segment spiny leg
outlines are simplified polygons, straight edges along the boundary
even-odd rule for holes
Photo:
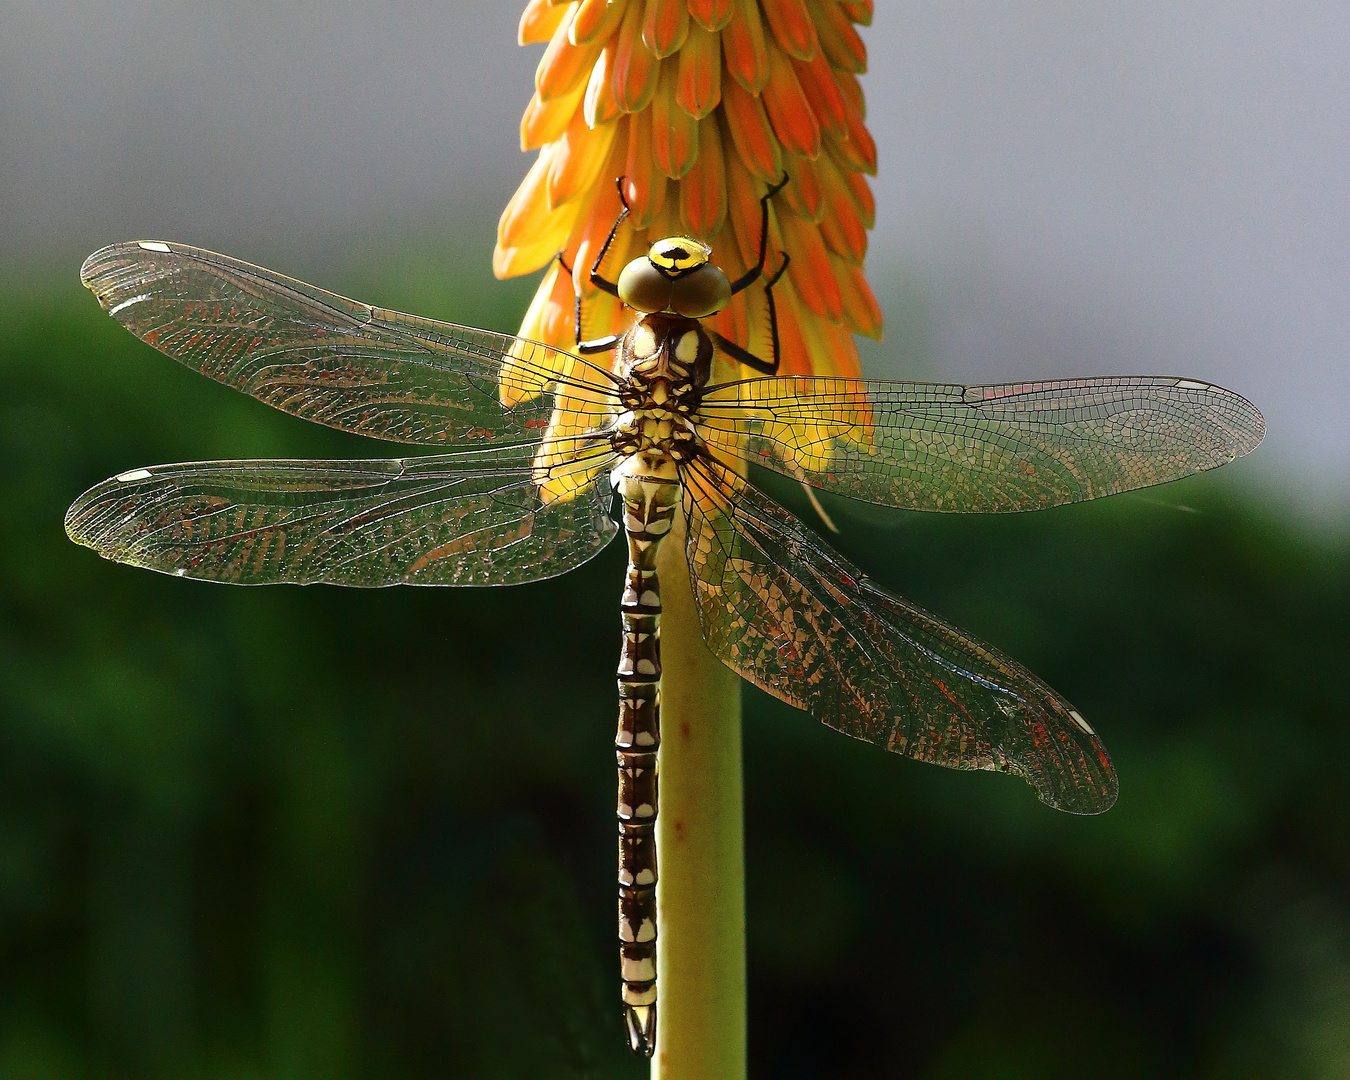
[[[661,675],[659,633],[661,604],[656,558],[662,539],[670,532],[680,488],[675,483],[628,477],[621,486],[629,559],[622,603],[623,641],[618,676],[620,706],[616,746],[619,788],[617,813],[619,837],[619,929],[622,993],[630,1046],[635,1053],[652,1056],[656,1037],[657,863],[655,828],[658,813],[659,685]]]
[[[622,209],[611,228],[594,261],[590,271],[590,280],[593,285],[616,297],[619,295],[617,284],[606,279],[600,274],[600,268],[614,240],[621,225],[630,214],[630,208],[623,190],[625,176],[619,176],[615,180]]]
[[[772,197],[785,187],[789,179],[786,171],[781,180],[770,188],[761,198],[761,239],[757,264],[749,269],[743,276],[731,284],[732,295],[739,293],[753,283],[762,274],[766,259],[768,232],[768,204]],[[775,276],[774,282],[781,276],[781,271]]]
[[[587,341],[582,340],[582,299],[579,292],[575,292],[574,334],[577,352],[587,354],[609,351],[616,347],[623,335],[619,334],[611,334]],[[573,277],[572,268],[566,264],[561,251],[556,257],[560,265],[569,277]]]
[[[772,290],[787,268],[789,257],[786,252],[780,252],[782,260],[778,270],[765,285],[771,341],[771,357],[766,361],[714,331],[710,331],[711,336],[722,351],[740,364],[767,375],[777,375],[779,346],[776,310]],[[767,254],[769,201],[788,184],[789,176],[785,171],[781,180],[767,190],[761,198],[761,236],[757,263],[731,285],[731,294],[735,295],[743,291],[760,278],[763,272]]]
[[[714,330],[709,329],[709,334],[719,348],[734,360],[766,375],[777,375],[779,364],[779,337],[775,303],[772,290],[787,269],[791,257],[785,252],[780,252],[782,261],[776,273],[765,284],[770,332],[771,356],[768,360],[762,359]]]

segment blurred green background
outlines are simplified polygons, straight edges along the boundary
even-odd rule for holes
[[[67,542],[60,525],[66,505],[95,480],[143,464],[214,457],[388,454],[398,450],[306,426],[199,377],[135,341],[76,286],[73,271],[58,283],[11,292],[0,318],[0,1078],[212,1078],[641,1077],[647,1069],[623,1048],[614,943],[613,732],[621,557],[618,547],[555,582],[497,590],[226,589],[114,566]],[[1073,700],[1109,742],[1122,780],[1118,806],[1096,820],[1058,815],[1010,777],[946,772],[854,743],[750,688],[745,693],[751,1072],[755,1078],[1350,1077],[1350,816],[1335,754],[1350,733],[1346,701],[1350,544],[1248,491],[1241,466],[1134,497],[1012,518],[928,517],[832,504],[847,553],[887,584],[1009,651]],[[321,284],[424,314],[510,330],[531,285],[445,277],[445,264],[387,253]]]

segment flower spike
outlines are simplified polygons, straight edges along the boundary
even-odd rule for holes
[[[782,373],[859,375],[854,333],[881,335],[880,311],[862,272],[875,204],[863,175],[875,172],[877,150],[865,125],[859,74],[866,69],[866,51],[855,27],[871,21],[869,0],[587,0],[530,0],[521,21],[521,41],[546,43],[521,128],[522,145],[540,156],[502,216],[493,267],[501,277],[538,270],[563,253],[541,283],[521,333],[573,352],[581,332],[589,343],[620,334],[633,317],[605,286],[624,264],[663,236],[687,234],[712,247],[712,258],[734,282],[758,281],[754,288],[739,288],[728,307],[710,319],[719,336],[753,357],[775,352]],[[591,266],[603,251],[608,277],[591,278]],[[777,349],[771,339],[769,303],[777,310]],[[768,300],[762,285],[780,278]]]

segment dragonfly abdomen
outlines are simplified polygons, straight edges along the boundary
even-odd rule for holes
[[[659,807],[658,784],[660,649],[660,589],[655,560],[662,542],[671,530],[681,488],[675,477],[646,474],[637,455],[616,470],[615,485],[623,501],[623,520],[628,546],[628,564],[621,606],[623,637],[618,673],[619,719],[615,745],[618,769],[619,893],[619,928],[622,993],[630,1042],[634,1051],[649,1056],[654,1050],[656,1026],[657,862],[655,827]]]

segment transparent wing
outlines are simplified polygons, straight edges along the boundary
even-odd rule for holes
[[[1255,449],[1265,431],[1260,411],[1239,395],[1204,382],[1174,377],[1113,377],[983,386],[861,381],[834,378],[782,377],[741,381],[711,389],[700,408],[700,433],[722,452],[761,465],[821,489],[881,505],[928,511],[995,512],[1041,509],[1163,483],[1222,465]]]
[[[361,304],[261,268],[201,249],[175,244],[145,241],[117,244],[93,254],[82,267],[81,278],[108,312],[141,339],[187,366],[285,412],[332,427],[392,441],[432,445],[539,442],[552,420],[573,430],[599,426],[615,412],[612,375],[576,356],[506,335],[449,324]]]
[[[954,768],[1005,771],[1026,778],[1045,804],[1086,815],[1106,810],[1116,800],[1117,780],[1105,747],[1071,705],[1019,664],[907,601],[883,591],[788,513],[724,467],[705,458],[686,468],[687,555],[705,639],[714,653],[747,680],[843,733],[907,756]]]
[[[608,515],[607,447],[566,467],[591,476],[572,499],[543,503],[528,448],[410,458],[339,461],[227,461],[157,466],[130,471],[96,485],[72,504],[64,520],[69,537],[109,559],[179,576],[239,584],[324,583],[371,587],[398,584],[443,585],[499,585],[536,580],[560,574],[589,559],[609,542],[617,528]]]

